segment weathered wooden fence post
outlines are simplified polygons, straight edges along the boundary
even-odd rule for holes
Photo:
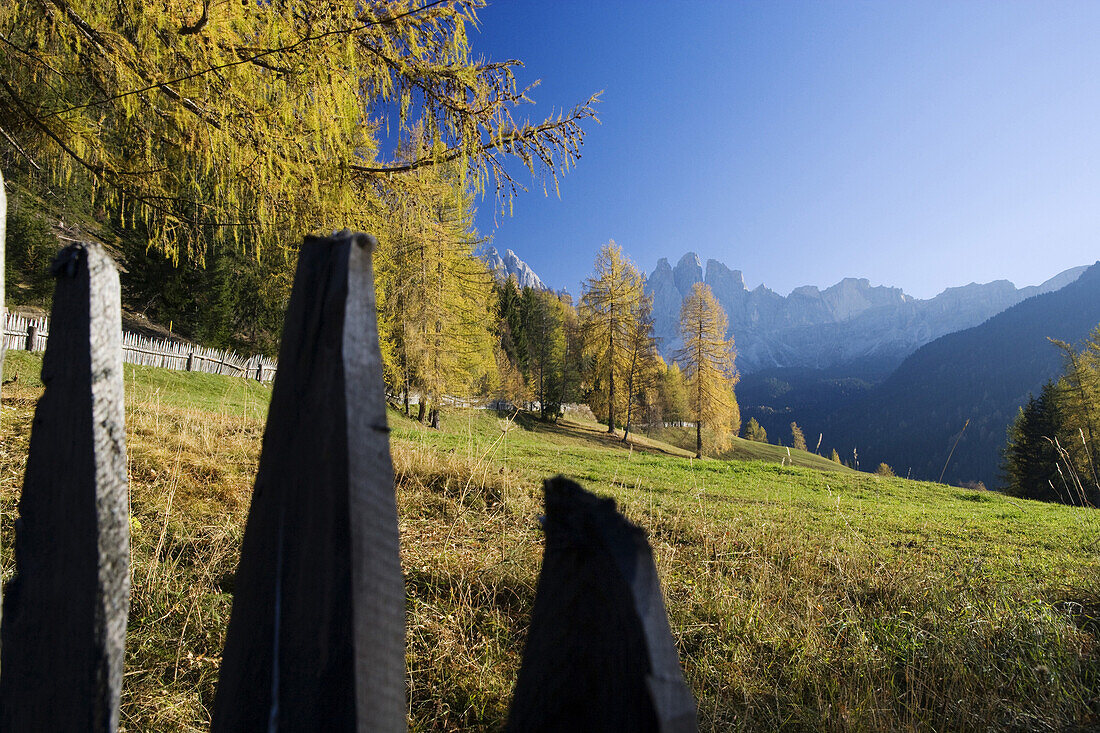
[[[7,316],[5,294],[5,254],[6,232],[6,219],[7,207],[6,188],[2,172],[0,172],[0,323],[6,328]],[[0,337],[0,377],[2,377],[3,358],[6,351],[6,339]]]
[[[1,328],[6,328],[7,318],[5,291],[5,283],[6,277],[5,264],[6,218],[7,209],[6,188],[2,172],[0,172],[0,320]],[[2,381],[4,358],[6,354],[6,336],[0,331],[0,381]],[[0,601],[0,619],[2,619],[2,601]]]
[[[76,244],[62,250],[52,266],[57,279],[53,303],[51,333],[41,372],[45,391],[36,408],[15,539],[16,574],[8,587],[0,636],[0,731],[83,731],[108,732],[116,731],[129,597],[129,540],[119,278],[113,263],[97,244]]]
[[[34,323],[30,323],[27,328],[27,332],[25,344],[25,350],[32,353],[35,349],[37,338],[37,334],[38,330],[36,325]]]
[[[392,732],[405,730],[404,675],[404,592],[377,327],[371,258],[374,238],[345,231],[326,238],[307,238],[302,247],[286,320],[256,484],[242,548],[212,723],[213,732],[274,731]]]
[[[651,551],[643,531],[617,513],[613,499],[600,499],[560,476],[545,482],[545,550],[527,643],[507,722],[507,731],[542,732],[556,731],[685,733],[697,730],[696,704],[682,676]]]

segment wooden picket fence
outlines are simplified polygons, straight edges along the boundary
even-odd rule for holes
[[[122,332],[122,359],[126,363],[170,369],[247,377],[263,382],[272,381],[277,370],[277,361],[261,355],[245,357],[230,350],[208,348],[176,340],[151,338],[134,332]],[[48,342],[50,319],[46,317],[34,318],[9,313],[6,318],[3,332],[4,348],[32,351],[45,351]]]
[[[48,317],[31,318],[7,312],[5,320],[3,334],[3,348],[8,349],[23,350],[37,352],[45,350],[48,333]]]
[[[212,718],[214,733],[256,731],[405,731],[405,600],[371,261],[374,238],[345,231],[326,238],[307,238],[302,247],[286,321],[257,476],[243,542]],[[120,330],[119,277],[108,255],[96,244],[77,244],[64,249],[53,266],[57,281],[42,370],[45,391],[36,409],[16,529],[16,573],[6,589],[0,626],[0,731],[117,731],[129,597],[129,534],[123,372],[126,342]],[[509,731],[695,731],[696,704],[682,676],[649,544],[641,530],[619,515],[611,499],[600,499],[560,476],[545,483],[545,550],[524,654],[506,724]],[[182,352],[155,358],[182,360]]]

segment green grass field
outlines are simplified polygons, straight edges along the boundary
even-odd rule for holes
[[[717,457],[727,460],[748,461],[761,461],[812,468],[821,471],[848,472],[852,469],[811,452],[792,449],[766,443],[756,442],[733,436],[730,446]],[[685,456],[694,456],[696,436],[694,428],[663,428],[645,432],[645,436],[679,447]]]
[[[409,715],[412,730],[499,730],[504,720],[521,653],[542,550],[539,523],[542,479],[560,472],[617,501],[625,513],[650,533],[685,674],[698,699],[703,730],[1052,730],[1100,725],[1100,522],[1095,511],[1016,500],[996,494],[855,473],[819,457],[760,444],[734,444],[732,455],[753,460],[694,460],[682,449],[648,436],[627,447],[596,424],[567,420],[557,425],[472,410],[444,413],[442,431],[431,430],[392,411],[391,422],[407,591]],[[125,366],[132,503],[133,588],[121,722],[128,731],[207,730],[236,564],[271,389],[245,380]],[[13,572],[13,525],[35,398],[41,393],[38,357],[10,352],[3,376],[19,380],[4,389],[0,426],[0,535],[4,578]]]

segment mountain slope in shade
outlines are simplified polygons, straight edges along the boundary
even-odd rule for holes
[[[823,431],[825,452],[835,447],[842,456],[851,456],[853,447],[858,450],[860,465],[865,469],[886,461],[903,477],[911,471],[912,478],[937,480],[966,420],[970,421],[943,476],[947,483],[982,481],[988,486],[999,486],[1000,451],[1005,441],[1007,428],[1031,393],[1037,394],[1046,380],[1056,378],[1063,370],[1060,354],[1049,338],[1079,344],[1100,322],[1100,261],[1062,289],[1033,296],[976,326],[940,337],[915,351],[889,377],[853,405],[833,413],[821,426],[803,425],[807,433]]]
[[[874,364],[877,371],[887,373],[919,347],[944,334],[971,327],[1030,296],[1057,289],[1078,277],[1085,268],[1070,269],[1040,285],[1018,289],[1008,280],[950,288],[930,300],[915,299],[896,287],[872,286],[867,279],[847,278],[824,290],[811,286],[798,287],[786,298],[761,285],[747,290],[742,273],[714,260],[708,260],[705,269],[696,254],[689,252],[673,267],[663,257],[647,280],[647,289],[654,299],[655,331],[666,359],[679,347],[678,324],[680,306],[695,282],[705,282],[725,309],[738,353],[737,365],[743,374],[777,368],[823,369],[849,363]]]
[[[538,276],[525,262],[517,257],[512,250],[506,249],[504,255],[500,255],[494,247],[487,247],[482,254],[482,258],[494,273],[498,280],[504,281],[510,276],[515,277],[518,286],[521,290],[527,286],[539,290],[546,290],[547,288]]]

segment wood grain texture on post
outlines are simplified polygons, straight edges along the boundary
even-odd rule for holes
[[[696,704],[681,672],[650,547],[643,531],[617,513],[613,499],[597,498],[573,482],[559,477],[544,482],[546,547],[532,615],[531,626],[509,714],[507,730],[518,732],[560,731],[684,733],[697,730]]]
[[[7,731],[113,731],[117,728],[129,595],[129,539],[119,276],[112,262],[97,244],[76,244],[62,250],[52,266],[57,280],[53,302],[50,338],[41,369],[45,390],[35,412],[15,540],[16,573],[8,588],[0,638],[0,729]]]
[[[284,330],[260,463],[243,545],[213,716],[212,731],[377,731],[383,733],[406,730],[404,658],[404,588],[400,565],[398,528],[385,408],[371,260],[374,238],[345,231],[326,238],[307,238],[302,247]]]
[[[6,226],[7,203],[6,188],[2,172],[0,172],[0,324],[6,327],[7,319],[5,288],[6,273],[5,268]],[[0,382],[3,377],[3,364],[6,353],[6,336],[0,331]],[[0,600],[0,620],[2,620],[2,600]]]

